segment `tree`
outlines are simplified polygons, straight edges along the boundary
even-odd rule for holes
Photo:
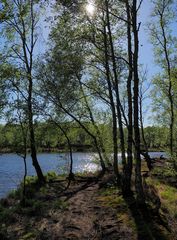
[[[133,56],[133,77],[134,87],[133,91],[134,95],[133,94],[134,106],[134,130],[135,150],[135,159],[136,163],[135,170],[135,184],[137,195],[137,200],[140,205],[144,205],[145,203],[145,198],[142,183],[141,170],[141,166],[140,145],[140,140],[139,119],[139,74],[138,63],[139,45],[138,34],[140,26],[141,25],[137,23],[137,14],[139,9],[142,2],[141,0],[140,5],[138,5],[137,0],[133,0],[132,3],[132,23],[133,43],[134,47]]]
[[[14,147],[13,151],[17,153],[23,160],[24,164],[24,168],[23,187],[23,193],[21,201],[22,205],[25,206],[26,202],[26,186],[27,168],[27,164],[26,160],[27,156],[28,138],[28,130],[29,132],[28,123],[28,118],[25,104],[23,104],[23,97],[21,100],[19,92],[16,99],[14,103],[12,109],[11,107],[13,122],[18,125],[18,134],[22,135],[21,136],[21,139],[20,144],[14,146]]]
[[[24,100],[26,101],[28,112],[28,119],[30,138],[30,144],[32,161],[36,171],[40,183],[44,183],[45,179],[37,159],[37,156],[35,142],[35,138],[33,122],[34,115],[33,106],[33,94],[34,76],[33,78],[34,70],[33,66],[34,64],[34,51],[36,44],[37,40],[36,29],[37,31],[38,16],[37,5],[38,1],[29,0],[28,2],[21,0],[14,1],[8,0],[1,3],[3,11],[3,19],[1,15],[1,20],[4,32],[6,33],[6,48],[9,47],[8,55],[9,63],[15,66],[16,69],[18,69],[18,73],[20,76],[20,80],[17,85],[19,90],[22,85],[25,90]]]
[[[113,85],[113,89],[115,89],[117,114],[118,124],[119,128],[120,140],[121,151],[122,159],[122,163],[124,166],[126,162],[125,151],[124,133],[123,129],[122,118],[121,106],[120,95],[119,90],[120,92],[119,85],[119,80],[118,76],[116,58],[115,54],[114,45],[111,27],[110,18],[109,7],[110,9],[109,2],[110,1],[105,0],[106,20],[107,27],[108,31],[108,35],[110,50],[112,64],[114,80]],[[116,169],[118,169],[118,163],[115,158],[114,164],[115,166],[114,165],[115,172],[118,178],[118,173]]]
[[[164,72],[154,79],[154,85],[156,85],[160,91],[164,98],[166,98],[166,102],[169,107],[166,113],[169,117],[169,122],[170,128],[169,132],[170,138],[170,150],[171,156],[173,156],[174,148],[174,125],[175,121],[174,98],[174,84],[172,78],[172,73],[175,66],[174,59],[175,55],[173,50],[175,49],[176,40],[171,31],[170,28],[171,23],[175,20],[174,0],[162,0],[164,1],[155,0],[153,1],[154,7],[152,15],[153,22],[149,26],[151,37],[152,43],[154,46],[155,57],[158,64],[159,64],[163,71]]]
[[[89,16],[81,12],[81,7],[85,2],[60,1],[57,4],[57,9],[59,13],[58,22],[51,33],[52,47],[52,54],[43,65],[42,71],[47,67],[43,76],[43,88],[46,92],[45,97],[52,103],[50,106],[54,104],[57,111],[62,111],[75,120],[78,124],[82,125],[82,120],[86,118],[90,120],[95,128],[96,135],[85,129],[93,138],[98,150],[102,148],[98,130],[93,112],[94,107],[91,105],[90,96],[100,101],[103,106],[108,106],[112,116],[112,135],[114,158],[114,168],[115,176],[120,180],[117,155],[119,141],[122,156],[122,160],[124,168],[122,189],[126,193],[131,191],[132,159],[132,150],[133,142],[135,146],[136,170],[136,189],[139,202],[144,203],[144,199],[141,175],[140,140],[139,119],[139,75],[138,60],[139,48],[138,35],[140,26],[137,22],[137,12],[139,11],[142,1],[138,6],[137,1],[131,1],[121,2],[120,7],[116,7],[116,1],[110,1],[106,0],[103,2],[99,1],[93,5],[100,10]],[[121,85],[127,85],[128,107],[128,119],[122,104]],[[124,121],[128,129],[128,161],[125,155],[125,138],[123,126]],[[125,35],[125,29],[127,29],[127,38],[128,48],[126,49],[128,61],[122,46],[119,42]],[[122,71],[126,71],[127,80],[123,82]],[[124,20],[123,16],[125,8],[127,13]],[[133,137],[133,122],[134,124],[134,140]],[[79,91],[75,91],[79,84]],[[104,166],[102,159],[100,163]],[[56,89],[60,89],[60,91],[56,92]],[[100,159],[102,155],[99,151]],[[122,26],[123,30],[119,31]]]
[[[144,126],[144,120],[143,115],[144,117],[143,108],[143,103],[146,98],[147,98],[146,94],[150,87],[150,84],[147,84],[149,85],[145,87],[144,84],[148,82],[146,80],[147,76],[147,72],[145,69],[144,73],[141,74],[140,83],[139,100],[140,117],[140,121],[141,135],[143,145],[143,149],[141,149],[141,154],[144,156],[147,163],[147,166],[149,169],[150,172],[152,169],[152,161],[150,157],[148,151],[149,153],[147,142],[145,137]]]
[[[83,44],[78,45],[74,40],[78,35],[77,29],[72,27],[74,26],[70,23],[74,21],[69,14],[65,13],[59,20],[55,30],[55,27],[51,34],[51,38],[55,44],[53,49],[51,49],[50,57],[48,57],[46,63],[44,63],[40,69],[40,75],[44,77],[42,80],[40,76],[42,89],[44,94],[43,96],[48,102],[52,103],[54,112],[61,112],[66,114],[70,118],[77,122],[88,134],[93,139],[94,143],[99,155],[102,168],[104,173],[105,169],[105,164],[102,155],[101,147],[102,149],[103,147],[99,134],[99,130],[96,124],[90,107],[88,102],[88,98],[84,91],[80,80],[82,76],[83,56]],[[89,120],[92,124],[98,135],[96,135],[82,123],[82,119]],[[58,33],[62,33],[62,34],[58,39]],[[58,90],[56,93],[56,89]]]

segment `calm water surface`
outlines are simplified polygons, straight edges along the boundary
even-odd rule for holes
[[[15,154],[2,154],[0,157],[0,199],[8,194],[7,193],[14,189],[18,186],[22,179],[24,174],[24,166],[23,159],[19,156]],[[46,173],[50,171],[54,171],[60,174],[63,173],[67,173],[69,169],[70,158],[68,153],[42,153],[38,155],[38,160],[42,169],[43,173]],[[91,171],[96,171],[99,167],[92,161],[96,159],[96,154],[92,153],[73,153],[73,159],[74,163],[73,166],[73,170],[76,174],[78,172]],[[32,165],[30,154],[27,158],[27,162],[28,176],[35,175],[35,171]]]
[[[24,173],[24,168],[23,159],[19,156],[15,154],[2,154],[0,157],[0,198],[4,197],[12,190],[17,188],[23,177]],[[46,173],[50,171],[54,171],[59,174],[68,172],[70,159],[68,153],[42,153],[38,155],[38,160],[43,172]],[[87,171],[96,171],[100,167],[96,164],[92,162],[97,158],[97,154],[91,153],[73,153],[73,172],[77,173]],[[32,165],[30,156],[28,156],[27,161],[28,175],[35,175],[35,171]],[[159,152],[150,152],[151,157],[160,157],[161,155],[166,156],[165,153]],[[119,159],[120,161],[120,154]]]

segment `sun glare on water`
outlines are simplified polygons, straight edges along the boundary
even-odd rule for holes
[[[94,12],[95,12],[95,8],[93,2],[91,1],[89,1],[86,6],[86,10],[89,15],[92,16],[93,16]]]

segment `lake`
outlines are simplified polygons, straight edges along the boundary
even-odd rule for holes
[[[24,173],[24,167],[23,160],[19,155],[13,154],[4,154],[0,155],[0,198],[5,197],[11,190],[16,189],[20,182],[22,181]],[[54,171],[59,174],[67,173],[69,169],[70,158],[68,153],[39,153],[38,156],[38,160],[42,169],[43,173],[46,173],[50,171]],[[80,153],[76,152],[78,153],[73,153],[73,172],[76,173],[81,172],[88,171],[92,172],[98,170],[98,165],[93,161],[98,158],[98,155],[94,153]],[[28,174],[30,176],[35,175],[35,171],[32,165],[30,154],[27,158],[27,162]],[[151,157],[160,157],[162,154],[165,158],[165,153],[159,152],[150,152]],[[119,157],[120,160],[120,154]]]
[[[7,193],[14,189],[18,186],[22,179],[24,174],[24,166],[23,159],[19,156],[15,154],[2,154],[0,157],[0,199],[8,194]],[[69,169],[70,158],[68,153],[39,153],[38,156],[38,160],[42,169],[43,173],[46,173],[50,171],[54,171],[59,174],[67,173]],[[78,173],[76,172],[92,171],[96,171],[98,168],[97,164],[93,163],[97,155],[93,153],[73,153],[73,172]],[[29,176],[35,175],[35,171],[32,165],[30,154],[27,158],[27,167]]]

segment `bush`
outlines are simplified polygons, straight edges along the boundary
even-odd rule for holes
[[[56,172],[50,171],[52,172],[48,172],[46,175],[46,180],[49,181],[55,180],[58,176],[57,176]]]
[[[26,199],[25,203],[25,207],[19,205],[16,209],[16,212],[20,214],[24,214],[30,216],[39,216],[43,214],[45,208],[45,204],[42,202],[38,200],[30,199]]]
[[[0,207],[0,223],[11,223],[15,220],[14,213],[14,208],[3,208],[1,205]]]
[[[13,190],[9,193],[8,197],[11,198],[16,199],[20,199],[22,196],[22,188],[20,187],[18,188]]]

